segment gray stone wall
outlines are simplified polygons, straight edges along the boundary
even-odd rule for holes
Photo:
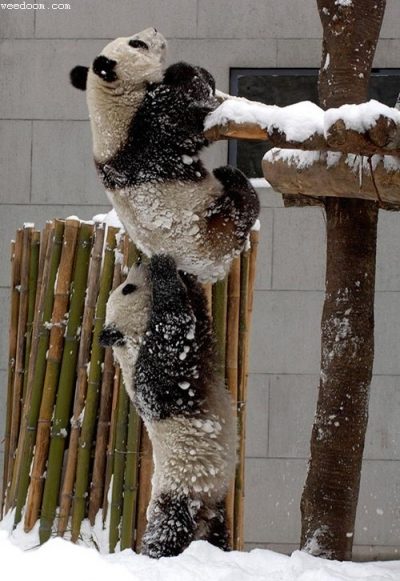
[[[228,91],[230,67],[318,67],[320,61],[321,29],[314,0],[128,0],[70,0],[71,10],[51,10],[51,2],[43,1],[47,9],[36,11],[0,10],[0,233],[0,327],[0,406],[3,411],[5,403],[9,268],[9,242],[18,226],[27,220],[42,226],[47,219],[75,214],[87,219],[109,207],[95,175],[91,158],[91,140],[84,96],[68,85],[68,71],[76,64],[88,64],[107,41],[154,25],[169,38],[169,61],[184,60],[202,65],[212,71],[221,90]],[[266,546],[285,551],[297,546],[299,535],[299,500],[305,476],[307,455],[318,381],[319,349],[319,322],[323,295],[324,257],[324,221],[320,209],[283,209],[279,196],[268,189],[262,189],[262,229],[255,306],[248,418],[246,513],[246,546]],[[398,354],[400,320],[399,216],[381,213],[379,230],[376,339],[377,353],[356,537],[357,555],[365,557],[396,556],[400,525],[400,427],[397,419],[400,405],[400,366]],[[400,2],[389,0],[374,65],[380,67],[398,67]],[[226,162],[226,146],[219,144],[212,147],[205,158],[215,166]]]

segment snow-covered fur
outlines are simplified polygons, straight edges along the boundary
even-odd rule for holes
[[[120,38],[106,46],[90,68],[76,67],[71,73],[72,84],[79,88],[87,88],[87,99],[93,135],[95,163],[110,200],[130,236],[147,257],[157,253],[168,253],[174,257],[179,268],[196,275],[203,281],[225,277],[234,256],[242,250],[245,240],[259,213],[259,201],[256,193],[247,179],[239,170],[226,166],[209,173],[198,157],[199,151],[208,144],[203,134],[205,116],[219,105],[215,97],[215,83],[212,75],[202,68],[183,63],[173,64],[162,74],[165,54],[165,39],[153,28],[129,38]]]
[[[148,265],[133,266],[126,281],[111,294],[107,307],[106,323],[101,340],[104,345],[112,345],[116,359],[121,366],[126,389],[144,421],[153,445],[154,471],[152,482],[152,494],[148,512],[148,524],[143,540],[142,552],[153,557],[177,555],[194,540],[203,539],[225,550],[229,548],[224,502],[229,484],[234,474],[236,449],[236,433],[230,396],[216,370],[213,339],[204,291],[193,276],[177,271],[173,257],[155,254]]]

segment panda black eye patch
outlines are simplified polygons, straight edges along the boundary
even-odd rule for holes
[[[112,82],[117,80],[117,76],[114,70],[115,66],[116,66],[117,62],[104,56],[99,56],[94,60],[93,65],[93,72],[98,76],[103,79],[107,82]]]
[[[149,50],[149,46],[143,41],[136,39],[131,39],[128,44],[133,48],[141,48],[147,50]]]
[[[122,293],[123,295],[127,295],[132,293],[137,290],[137,286],[133,284],[129,283],[122,288]]]

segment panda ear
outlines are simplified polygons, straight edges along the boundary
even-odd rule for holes
[[[88,67],[82,66],[75,66],[70,72],[70,80],[72,85],[76,88],[84,91],[86,90],[88,71]]]

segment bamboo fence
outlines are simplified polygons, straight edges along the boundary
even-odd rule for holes
[[[110,292],[123,281],[138,252],[126,236],[114,228],[67,219],[50,221],[41,232],[29,224],[18,230],[11,246],[11,290],[6,422],[4,444],[5,455],[0,512],[2,517],[11,512],[15,524],[28,532],[38,523],[40,543],[58,534],[75,542],[82,539],[111,552],[128,548],[138,549],[146,526],[146,512],[151,490],[152,458],[151,444],[145,429],[123,388],[121,371],[114,363],[111,349],[101,347],[98,340],[104,322],[106,305]],[[245,453],[245,405],[247,397],[249,334],[252,311],[258,232],[252,231],[250,248],[236,258],[226,280],[205,287],[217,345],[218,365],[233,399],[238,423],[239,449],[236,477],[227,499],[227,507],[234,549],[243,548],[244,457]]]

